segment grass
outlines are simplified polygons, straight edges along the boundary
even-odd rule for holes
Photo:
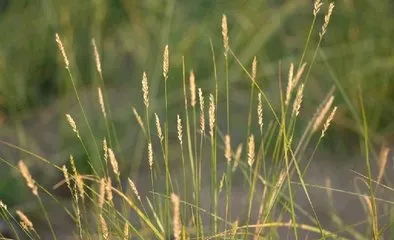
[[[99,81],[96,104],[101,111],[99,123],[104,131],[96,131],[81,99],[77,82],[77,65],[70,61],[68,53],[70,48],[56,32],[55,39],[79,109],[79,121],[74,119],[72,114],[64,113],[75,141],[79,142],[86,156],[86,169],[80,168],[77,163],[81,160],[71,155],[67,163],[57,164],[24,148],[1,140],[3,145],[23,153],[29,158],[14,166],[10,160],[1,158],[14,172],[18,171],[40,207],[53,239],[62,238],[54,224],[46,202],[55,202],[73,223],[73,237],[80,239],[234,239],[268,239],[275,238],[302,239],[310,235],[317,239],[379,239],[391,225],[381,226],[378,203],[390,207],[393,203],[377,196],[380,188],[390,188],[381,182],[387,160],[387,153],[380,159],[379,181],[373,181],[371,157],[374,153],[369,119],[365,110],[366,105],[362,86],[358,84],[357,107],[353,105],[326,59],[321,46],[330,29],[329,22],[335,6],[331,3],[326,10],[317,0],[314,5],[312,21],[298,62],[290,64],[279,63],[275,89],[278,97],[272,97],[272,87],[268,88],[260,80],[258,57],[250,58],[247,51],[237,54],[237,40],[232,41],[226,15],[222,15],[222,29],[223,45],[219,50],[212,39],[206,52],[211,54],[212,83],[201,86],[198,80],[199,72],[191,70],[188,78],[188,58],[172,52],[171,44],[162,43],[162,76],[146,71],[142,73],[141,90],[141,103],[132,107],[135,118],[135,127],[139,127],[142,140],[132,150],[144,152],[146,162],[134,161],[134,169],[144,169],[143,165],[147,166],[150,189],[140,189],[136,177],[123,169],[132,158],[123,155],[118,131],[107,96],[106,79],[95,39],[91,42],[96,71]],[[334,119],[337,110],[334,90],[326,90],[324,99],[313,115],[304,111],[305,98],[309,97],[303,90],[309,88],[311,75],[318,57],[327,65],[328,75],[334,79],[336,87],[343,96],[357,123],[365,159],[367,174],[358,174],[368,191],[354,192],[309,184],[305,178],[308,167]],[[327,191],[327,198],[332,202],[332,191],[357,197],[364,205],[366,221],[361,220],[357,223],[366,226],[362,232],[357,225],[344,224],[332,209],[332,217],[339,226],[335,231],[323,225],[310,192],[317,187]],[[34,222],[17,207],[8,208],[6,200],[0,205],[2,219],[6,221],[16,239],[44,239]],[[47,188],[34,179],[26,163],[48,167],[63,175],[62,181],[55,188],[64,187],[71,196],[69,201],[63,202]],[[234,73],[249,80],[248,112],[241,124],[231,119],[236,114],[231,102],[235,97],[229,77]],[[179,104],[174,116],[169,107],[174,104],[169,91],[176,85],[182,85],[184,106]],[[240,199],[235,199],[235,188],[243,187],[244,209],[237,209]],[[307,207],[300,206],[296,198],[300,190],[307,203]],[[171,68],[173,61],[181,62],[181,69]],[[203,194],[204,184],[209,185],[209,194]],[[168,14],[175,10],[172,2],[167,8]],[[163,85],[162,100],[156,91],[160,89]],[[319,41],[314,45],[312,39],[315,34]],[[316,19],[321,16],[325,16],[321,24]],[[282,75],[289,68],[287,79]],[[306,222],[301,221],[301,216],[305,216]],[[306,125],[301,119],[308,119]]]

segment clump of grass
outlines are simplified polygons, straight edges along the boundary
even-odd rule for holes
[[[66,119],[86,152],[93,175],[81,174],[75,164],[74,158],[70,155],[71,173],[66,166],[53,166],[64,174],[64,182],[72,196],[72,209],[64,208],[76,225],[75,236],[80,239],[94,238],[98,233],[100,239],[122,238],[155,239],[169,239],[171,235],[176,240],[192,238],[201,239],[251,239],[278,237],[277,228],[288,228],[293,232],[289,238],[298,239],[300,230],[318,234],[322,239],[341,238],[340,234],[326,230],[320,222],[309,193],[309,186],[304,180],[304,175],[313,156],[309,159],[304,169],[300,168],[306,148],[317,131],[321,129],[321,134],[313,146],[315,150],[327,132],[337,110],[331,91],[304,129],[301,137],[296,136],[295,129],[303,127],[298,121],[302,106],[307,81],[318,50],[325,34],[335,5],[330,4],[319,34],[319,41],[306,73],[305,52],[309,46],[318,13],[322,6],[321,1],[314,1],[313,20],[297,70],[294,74],[296,64],[291,64],[288,75],[287,88],[283,90],[281,73],[278,80],[280,105],[277,110],[266,94],[266,90],[257,80],[257,57],[253,59],[251,71],[246,68],[231,47],[226,15],[222,15],[222,31],[225,68],[225,94],[226,123],[224,132],[220,127],[218,109],[222,108],[222,102],[218,100],[222,89],[218,89],[217,58],[211,43],[215,88],[202,90],[194,71],[190,70],[188,87],[186,81],[185,61],[182,57],[184,112],[180,108],[176,119],[168,115],[168,82],[177,80],[170,78],[170,54],[168,45],[164,46],[163,59],[164,101],[163,106],[165,117],[154,112],[155,131],[151,130],[152,111],[150,107],[149,81],[147,71],[142,74],[142,98],[146,114],[140,115],[134,106],[132,111],[146,139],[147,155],[152,191],[145,195],[139,193],[137,183],[128,174],[121,171],[122,167],[116,156],[120,154],[115,147],[116,142],[113,125],[102,88],[98,87],[98,97],[107,132],[103,139],[103,157],[97,146],[97,154],[92,155],[85,146],[86,141],[96,141],[74,83],[71,66],[65,48],[58,34],[54,35],[74,89],[78,102],[91,136],[87,139],[80,135],[75,120],[67,113]],[[250,82],[250,93],[249,112],[244,125],[237,127],[237,131],[247,130],[244,140],[233,149],[235,140],[232,136],[230,92],[228,73],[230,60],[236,62]],[[35,182],[24,162],[20,160],[18,167],[30,190],[37,198],[47,219],[54,239],[56,235],[40,196],[41,192],[53,196]],[[247,194],[246,219],[241,219],[231,210],[234,184],[245,184]],[[313,213],[307,213],[313,224],[298,223],[297,211],[302,211],[295,201],[295,184],[300,184]],[[364,196],[369,213],[372,217],[374,239],[379,237],[375,199],[369,172],[370,196]],[[30,239],[40,239],[32,223],[19,209],[16,213],[21,220],[20,225]],[[172,177],[169,151],[177,151],[181,160],[181,178]],[[202,181],[205,177],[210,179],[210,209],[202,209]],[[98,74],[103,82],[100,58],[95,41],[91,40]],[[171,128],[176,128],[179,145],[179,149],[169,149]],[[2,203],[2,214],[12,226],[13,216]],[[227,168],[221,176],[218,166],[224,160]],[[99,172],[94,163],[96,157],[103,170]],[[267,125],[265,115],[273,115],[272,121]],[[225,186],[225,203],[219,200]],[[237,182],[236,174],[243,175],[243,182]],[[225,206],[225,215],[220,216],[220,206]],[[378,183],[383,178],[383,170],[379,171]],[[95,225],[89,219],[92,214],[97,220]],[[210,171],[203,171],[204,165],[209,165]],[[211,155],[208,162],[204,156],[207,152]],[[386,159],[381,161],[382,170],[386,163]],[[260,201],[254,200],[261,191]],[[387,151],[383,151],[382,156],[387,159]],[[258,211],[257,216],[251,217],[254,210]],[[206,130],[206,114],[208,118],[208,130]],[[160,120],[164,118],[164,132]],[[208,114],[206,108],[206,99],[208,99]],[[295,178],[299,179],[298,183],[293,182]],[[122,184],[125,179],[129,184]],[[246,149],[243,154],[243,145]]]

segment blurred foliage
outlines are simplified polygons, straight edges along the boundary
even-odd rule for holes
[[[178,102],[182,71],[182,56],[185,56],[186,68],[195,70],[199,84],[205,88],[213,86],[212,56],[210,48],[210,38],[213,44],[219,72],[219,79],[223,77],[224,63],[222,49],[220,22],[223,12],[228,16],[231,47],[245,66],[250,66],[252,59],[256,54],[259,61],[258,78],[264,87],[277,86],[278,61],[282,62],[282,72],[285,77],[290,62],[298,62],[303,49],[312,19],[312,1],[271,0],[169,1],[149,0],[141,1],[119,0],[94,0],[90,1],[68,0],[49,1],[3,0],[0,4],[0,108],[3,117],[10,122],[16,121],[26,112],[36,108],[50,106],[56,99],[60,99],[72,90],[70,82],[53,36],[57,31],[64,42],[71,64],[71,69],[80,88],[96,88],[100,83],[96,72],[91,47],[91,38],[95,38],[101,55],[104,79],[106,86],[128,83],[139,89],[142,71],[146,70],[150,79],[152,95],[160,99],[162,53],[165,44],[169,44],[171,56],[170,89],[173,102]],[[310,76],[305,98],[305,110],[312,113],[332,85],[337,85],[336,96],[340,109],[332,135],[336,142],[348,142],[353,135],[348,133],[359,133],[357,118],[360,114],[359,97],[361,91],[374,140],[381,141],[394,132],[394,125],[391,120],[394,116],[394,83],[393,79],[394,65],[393,51],[394,27],[391,21],[394,10],[394,4],[389,0],[337,0],[333,16]],[[230,57],[230,82],[238,93],[232,101],[236,104],[247,106],[249,82],[235,61]],[[310,63],[318,38],[318,32],[328,5],[324,0],[324,5],[319,14],[306,59]],[[139,96],[132,96],[137,102]],[[1,194],[7,192],[2,189]]]

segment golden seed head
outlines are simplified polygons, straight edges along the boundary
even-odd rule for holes
[[[108,154],[111,165],[114,173],[119,177],[120,174],[118,166],[118,162],[112,149],[110,148],[108,148]]]
[[[324,124],[322,132],[321,137],[324,137],[326,132],[329,127],[331,123],[334,118],[335,114],[337,110],[337,107],[335,106],[326,120],[326,122]]]
[[[226,134],[224,139],[225,143],[225,153],[224,155],[228,163],[231,162],[232,153],[231,148],[231,140],[230,135]]]
[[[34,227],[33,224],[29,219],[22,211],[18,210],[17,209],[16,213],[20,219],[21,220],[20,223],[23,228],[28,231],[34,231]]]
[[[143,122],[141,117],[138,113],[136,109],[133,107],[132,106],[133,111],[133,115],[134,114],[136,119],[138,123],[142,129],[144,133],[146,133]]]
[[[388,155],[390,151],[390,150],[385,144],[383,145],[382,145],[379,156],[379,162],[378,160],[379,168],[379,172],[377,180],[378,183],[380,183],[382,178],[383,177],[387,162],[388,158]]]
[[[113,199],[112,188],[112,182],[110,178],[107,178],[105,190],[106,192],[107,201],[111,203]]]
[[[260,91],[258,94],[258,104],[257,108],[258,122],[260,128],[260,132],[262,133],[263,123],[263,112],[262,95]]]
[[[255,56],[252,63],[252,80],[254,81],[256,80],[257,72],[257,60],[256,56]]]
[[[93,51],[95,59],[96,67],[97,71],[99,74],[101,79],[103,78],[102,75],[101,63],[98,51],[95,40],[96,39],[92,38],[92,43]]]
[[[332,1],[329,5],[328,11],[326,15],[325,14],[324,22],[322,26],[321,33],[320,31],[319,35],[321,39],[325,34],[331,17],[333,10],[335,6],[333,2]]]
[[[177,123],[178,139],[182,148],[183,143],[182,136],[183,135],[182,126],[181,118],[180,117],[178,113],[177,118]]]
[[[76,184],[80,195],[81,199],[84,199],[85,193],[84,188],[84,184],[82,176],[79,174],[78,173],[75,177]]]
[[[171,200],[173,207],[173,229],[174,239],[177,240],[181,240],[181,232],[182,226],[180,216],[180,200],[178,196],[176,194],[172,193],[171,196]]]
[[[212,139],[214,136],[214,129],[216,120],[215,119],[215,102],[213,94],[210,94],[209,98],[210,102],[209,107],[209,119],[210,135]]]
[[[150,170],[152,171],[153,161],[153,154],[152,145],[150,142],[148,145],[148,161]]]
[[[302,75],[304,71],[307,64],[305,63],[303,63],[299,69],[297,71],[295,78],[293,80],[293,86],[292,86],[293,88],[296,87],[296,86],[301,78]]]
[[[316,18],[318,11],[319,13],[321,6],[324,4],[320,1],[322,0],[315,0],[314,5],[313,14]]]
[[[105,193],[106,183],[104,178],[101,178],[100,183],[99,194],[98,205],[100,210],[102,209],[105,201]]]
[[[148,81],[147,76],[145,71],[143,74],[142,85],[143,95],[144,103],[147,109],[149,106],[149,92]]]
[[[169,66],[169,52],[168,45],[166,45],[164,50],[163,57],[163,75],[165,80],[169,79],[168,78]]]
[[[62,170],[65,180],[66,183],[68,188],[71,190],[71,186],[69,174],[66,166],[64,165],[62,165]]]
[[[133,181],[129,178],[128,177],[128,181],[131,188],[134,193],[139,201],[141,201],[141,199],[138,191],[136,186]]]
[[[255,160],[255,142],[253,134],[251,135],[250,135],[248,143],[248,163],[251,168]]]
[[[55,37],[58,47],[60,50],[63,57],[66,69],[69,69],[69,61],[66,54],[63,44],[57,32],[55,35]]]
[[[75,122],[71,116],[70,114],[66,114],[66,116],[67,120],[73,131],[74,132],[75,132],[78,138],[80,137],[79,132],[77,128],[77,126]]]
[[[28,168],[22,160],[21,159],[18,163],[18,167],[21,173],[27,184],[27,185],[31,190],[33,194],[33,195],[38,196],[38,188],[28,169]]]
[[[228,34],[227,19],[226,15],[223,14],[222,17],[222,31],[223,41],[224,51],[224,55],[227,56],[229,48],[229,41]]]
[[[200,126],[201,134],[204,135],[205,133],[205,121],[204,104],[204,97],[201,88],[199,88],[198,91],[200,107]]]
[[[319,128],[323,121],[327,113],[331,107],[332,104],[334,99],[334,96],[331,95],[327,102],[322,106],[318,108],[318,112],[315,115],[317,116],[314,121],[312,129],[312,132],[314,132]]]
[[[103,144],[104,158],[106,164],[108,160],[108,147],[107,142],[105,137],[103,141]]]
[[[124,226],[123,233],[123,240],[128,240],[129,238],[129,227],[127,222],[126,221]]]
[[[287,86],[286,93],[285,105],[287,106],[290,100],[291,94],[293,87],[293,77],[294,67],[293,63],[291,63],[288,75],[288,82]]]
[[[295,116],[298,116],[302,101],[303,98],[304,84],[301,84],[297,91],[297,94],[295,100],[293,104],[293,114],[295,114]]]
[[[159,139],[160,139],[160,142],[162,142],[164,138],[162,131],[161,124],[160,125],[160,120],[157,114],[155,112],[156,127]]]
[[[70,155],[70,161],[71,165],[74,175],[77,175],[78,174],[75,163],[73,156],[74,155]]]
[[[109,238],[109,234],[108,227],[104,218],[102,215],[103,214],[98,215],[100,216],[100,222],[101,226],[102,234],[104,240],[108,240]]]
[[[102,113],[105,119],[106,119],[106,113],[104,101],[103,94],[101,89],[99,86],[98,91],[99,102],[101,109]]]
[[[191,106],[194,107],[196,103],[196,92],[195,75],[194,73],[191,69],[189,78],[190,86],[190,92]]]

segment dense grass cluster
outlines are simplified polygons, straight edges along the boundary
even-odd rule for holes
[[[197,72],[186,70],[185,57],[181,57],[182,74],[172,74],[169,45],[163,46],[162,67],[163,97],[161,113],[151,106],[150,81],[150,72],[142,72],[141,97],[143,109],[133,106],[129,110],[133,112],[136,124],[144,136],[146,162],[142,162],[149,171],[150,189],[140,189],[133,176],[121,169],[125,164],[124,156],[120,157],[121,145],[118,140],[107,97],[105,82],[98,49],[94,38],[91,44],[100,86],[97,91],[97,104],[100,108],[105,136],[97,136],[80,98],[74,75],[74,67],[67,54],[69,46],[65,46],[60,35],[56,34],[55,39],[78,104],[88,135],[80,135],[79,124],[70,113],[65,113],[65,117],[75,137],[86,153],[89,172],[82,171],[71,153],[68,163],[57,165],[38,155],[8,143],[4,143],[25,153],[56,170],[64,179],[54,187],[65,187],[71,196],[69,204],[65,204],[33,178],[24,159],[11,168],[18,170],[40,205],[53,239],[61,239],[52,223],[45,201],[54,201],[62,207],[74,224],[73,238],[78,239],[275,239],[286,237],[290,239],[301,239],[308,235],[322,239],[345,239],[350,235],[357,239],[380,239],[383,229],[379,227],[374,184],[380,184],[387,159],[388,148],[382,151],[380,162],[380,170],[377,181],[372,180],[371,165],[368,153],[370,148],[365,112],[361,111],[360,123],[363,128],[367,173],[363,178],[369,190],[369,195],[360,194],[356,196],[366,202],[366,216],[370,216],[370,221],[365,223],[368,227],[362,234],[350,226],[334,232],[322,225],[309,194],[311,186],[304,181],[305,174],[316,150],[327,133],[337,111],[334,99],[334,88],[327,90],[325,98],[306,124],[298,120],[303,113],[304,89],[308,88],[308,81],[334,11],[333,2],[323,9],[323,2],[316,0],[313,7],[313,18],[300,59],[297,63],[286,66],[278,65],[277,89],[279,104],[275,105],[258,77],[258,57],[249,63],[242,62],[232,47],[226,14],[222,16],[222,31],[223,47],[220,51],[220,58],[224,57],[224,67],[217,64],[218,55],[211,40],[211,50],[213,78],[210,89],[200,86]],[[243,124],[236,126],[237,136],[241,135],[243,140],[234,137],[233,111],[230,100],[233,96],[229,82],[229,61],[234,61],[250,82],[248,114]],[[16,239],[42,239],[35,225],[21,209],[8,209],[6,203],[1,202],[1,214]],[[179,103],[178,114],[174,116],[169,114],[168,91],[170,81],[181,81],[183,89],[183,105]],[[241,186],[245,191],[245,209],[236,209],[238,202],[233,197],[234,186]],[[294,197],[297,191],[302,191],[309,205],[308,209],[301,209]],[[209,195],[202,195],[204,182],[209,182]],[[298,214],[303,214],[310,220],[306,223],[299,221]],[[320,27],[318,23],[319,12],[326,10]],[[311,38],[316,35],[319,39],[316,45],[312,45]],[[203,198],[209,199],[209,208],[205,208]],[[289,69],[286,78],[281,75],[284,68]],[[328,197],[333,189],[326,186]],[[173,143],[173,135],[177,136],[176,147]],[[309,59],[307,53],[311,48],[313,53]],[[363,100],[360,93],[360,104],[363,111]],[[174,79],[172,75],[179,75],[182,79]],[[312,154],[306,154],[307,149],[312,149]],[[93,144],[93,151],[87,148]]]

